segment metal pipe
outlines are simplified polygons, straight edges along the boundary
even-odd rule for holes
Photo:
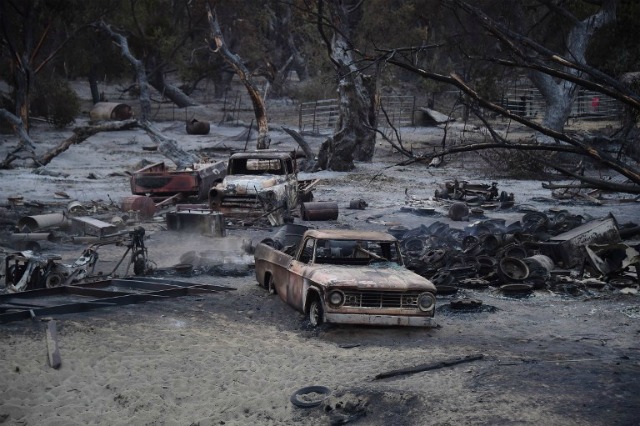
[[[41,240],[53,241],[54,237],[53,233],[50,232],[46,233],[15,233],[10,236],[11,240],[16,241],[43,241]]]
[[[22,217],[18,222],[18,226],[21,230],[24,226],[25,227],[32,231],[42,228],[46,228],[51,227],[67,225],[67,221],[66,216],[62,213],[53,213],[49,214],[30,216]]]

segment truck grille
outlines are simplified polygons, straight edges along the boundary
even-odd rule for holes
[[[258,209],[263,208],[256,196],[225,196],[222,200],[221,206],[229,208],[243,208]]]
[[[343,306],[350,307],[379,308],[417,308],[419,292],[406,292],[404,293],[388,291],[345,291],[345,302]]]

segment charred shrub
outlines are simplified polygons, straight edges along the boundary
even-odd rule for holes
[[[548,176],[549,170],[544,164],[558,162],[558,152],[540,151],[525,151],[513,149],[493,149],[484,151],[478,153],[488,165],[490,165],[494,171],[506,177],[531,179],[538,178],[543,178]]]
[[[35,87],[34,95],[31,101],[31,114],[44,117],[56,127],[61,128],[65,127],[73,123],[80,112],[80,102],[78,97],[69,85],[67,81],[57,77],[46,77],[37,80]]]

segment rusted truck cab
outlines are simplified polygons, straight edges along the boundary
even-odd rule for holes
[[[406,326],[434,326],[435,296],[436,289],[433,283],[405,268],[397,240],[387,233],[346,230],[307,230],[297,244],[280,249],[268,240],[259,243],[255,250],[255,270],[258,283],[271,293],[275,293],[286,303],[309,316],[310,325],[317,326],[324,322],[337,323]]]
[[[212,210],[220,211],[227,216],[240,216],[245,217],[267,215],[272,225],[282,225],[290,209],[298,206],[298,185],[296,165],[294,156],[289,152],[270,150],[260,150],[234,154],[230,157],[225,178],[209,190],[209,205]]]

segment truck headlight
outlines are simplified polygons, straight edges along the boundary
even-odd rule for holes
[[[333,307],[340,307],[344,302],[344,294],[340,291],[332,291],[329,295],[329,304]]]
[[[418,298],[418,307],[421,311],[426,312],[431,310],[435,307],[436,300],[435,296],[431,293],[427,292],[420,294]]]

